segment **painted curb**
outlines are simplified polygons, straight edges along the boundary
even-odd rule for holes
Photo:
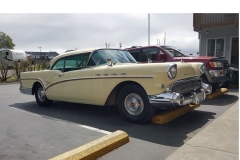
[[[153,117],[151,121],[154,123],[161,124],[167,123],[168,122],[190,111],[191,111],[200,106],[199,102],[198,104],[192,105],[188,105],[172,110],[161,113],[154,116]]]
[[[93,160],[125,144],[129,142],[129,137],[127,133],[120,130],[117,130],[117,131],[93,141],[83,145],[70,151],[69,151],[57,156],[50,159],[48,160]]]
[[[228,92],[228,89],[226,88],[222,88],[218,90],[217,90],[214,92],[206,96],[206,100],[210,100],[220,96]]]

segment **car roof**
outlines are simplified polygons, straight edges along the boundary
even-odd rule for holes
[[[115,50],[121,50],[123,49],[111,48],[94,48],[92,49],[77,50],[67,52],[65,53],[60,54],[50,61],[50,65],[52,66],[57,60],[64,57],[73,55],[78,54],[88,53],[91,52],[91,53],[97,50],[105,49],[110,50],[114,49]]]
[[[52,67],[53,63],[54,63],[59,59],[63,57],[64,57],[72,55],[84,53],[88,52],[92,52],[98,49],[85,49],[83,50],[76,50],[64,53],[60,54],[50,61],[50,64]]]
[[[129,48],[127,48],[123,49],[128,51],[129,50],[133,50],[145,48],[156,47],[161,47],[157,45],[152,45],[148,46],[133,46]]]

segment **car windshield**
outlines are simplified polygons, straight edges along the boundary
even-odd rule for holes
[[[161,48],[162,48],[167,52],[173,57],[187,57],[179,51],[176,50],[169,46],[161,46]]]
[[[89,62],[89,66],[105,64],[107,63],[107,59],[112,59],[110,60],[114,63],[137,63],[137,62],[132,56],[129,52],[121,50],[107,49],[100,49],[102,50],[97,50],[93,53],[91,58]]]

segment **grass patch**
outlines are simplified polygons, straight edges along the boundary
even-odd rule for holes
[[[14,82],[18,82],[18,80],[13,76],[11,76],[11,77],[7,79],[6,83]]]

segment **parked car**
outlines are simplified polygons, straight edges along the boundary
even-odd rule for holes
[[[139,63],[133,58],[129,52],[117,49],[105,49],[79,50],[65,53],[58,56],[51,60],[50,64],[47,70],[21,73],[20,84],[20,92],[24,94],[35,95],[37,103],[41,106],[49,106],[53,100],[89,104],[102,106],[107,105],[117,105],[119,111],[124,118],[129,121],[143,123],[151,119],[157,108],[171,108],[180,107],[189,104],[195,104],[204,100],[207,94],[211,93],[211,86],[203,83],[196,73],[194,67],[197,67],[200,72],[204,72],[204,66],[200,63],[194,65],[189,63],[167,63],[143,64]]]
[[[214,91],[224,86],[227,87],[227,82],[230,78],[226,75],[229,71],[229,62],[226,60],[222,58],[213,57],[205,56],[187,56],[182,53],[179,51],[169,46],[138,46],[136,47],[134,46],[130,48],[126,48],[125,50],[130,52],[135,59],[139,62],[147,63],[150,62],[156,63],[163,62],[175,62],[179,61],[190,62],[201,62],[205,64],[206,69],[205,74],[200,75],[203,82],[211,85],[212,86],[212,90]]]

